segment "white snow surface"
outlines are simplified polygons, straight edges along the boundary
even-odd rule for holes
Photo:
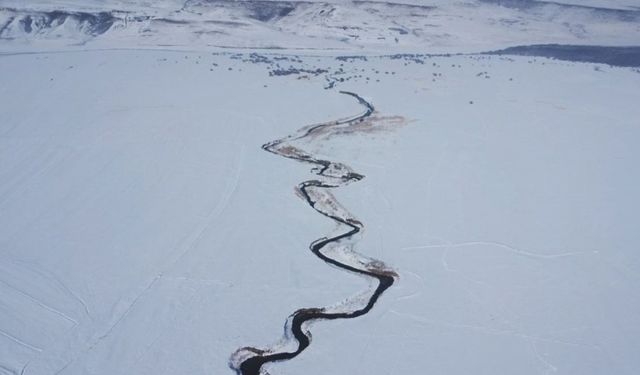
[[[353,115],[363,110],[354,99],[323,88],[324,77],[305,74],[269,78],[264,65],[241,61],[226,53],[129,50],[22,54],[0,56],[0,244],[0,374],[226,374],[229,355],[242,345],[264,347],[278,342],[288,315],[300,307],[333,306],[370,288],[369,281],[328,266],[310,253],[308,243],[334,230],[334,223],[318,214],[294,194],[296,184],[311,177],[308,166],[263,151],[259,146],[308,124]],[[267,366],[271,374],[635,374],[640,366],[640,287],[638,163],[640,76],[637,70],[539,59],[465,56],[426,58],[423,64],[402,59],[376,58],[343,62],[328,56],[298,56],[304,64],[361,75],[335,87],[359,93],[376,107],[377,116],[402,116],[369,132],[326,139],[312,144],[316,153],[346,164],[367,178],[331,192],[365,227],[354,250],[383,261],[399,273],[399,279],[368,315],[354,320],[312,323],[313,344],[294,360]]]
[[[231,374],[230,355],[243,346],[263,348],[292,345],[280,339],[289,314],[302,307],[323,307],[338,312],[366,302],[374,282],[327,265],[309,251],[311,241],[344,230],[318,213],[296,194],[296,184],[314,177],[309,166],[263,151],[260,145],[296,132],[302,126],[362,114],[362,105],[338,90],[355,92],[376,106],[375,121],[353,133],[321,134],[300,143],[316,156],[344,164],[366,178],[330,191],[339,201],[334,211],[363,223],[364,231],[323,251],[349,264],[363,261],[351,251],[382,261],[400,276],[369,313],[357,319],[306,323],[313,336],[312,345],[294,360],[264,366],[270,374],[447,374],[528,374],[635,375],[640,367],[640,231],[638,227],[640,139],[640,69],[558,61],[543,58],[476,55],[427,56],[420,54],[478,52],[520,45],[553,43],[612,46],[640,45],[640,4],[634,0],[287,1],[163,0],[0,0],[0,375]],[[328,192],[310,188],[316,198]]]

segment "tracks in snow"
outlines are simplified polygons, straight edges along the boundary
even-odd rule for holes
[[[361,316],[369,312],[379,298],[394,282],[397,274],[380,261],[364,257],[351,250],[350,239],[364,228],[363,224],[342,207],[330,192],[330,189],[337,188],[362,179],[363,175],[356,173],[347,165],[317,158],[293,144],[297,141],[301,141],[319,135],[348,130],[363,121],[374,113],[374,107],[361,97],[354,93],[341,91],[341,93],[355,98],[365,109],[364,113],[335,121],[307,126],[288,136],[268,143],[261,147],[266,151],[284,157],[313,165],[312,170],[319,178],[301,182],[297,187],[297,193],[317,212],[333,220],[347,230],[331,236],[320,238],[310,244],[310,250],[323,261],[338,268],[376,280],[378,286],[366,297],[364,307],[353,307],[361,299],[353,298],[336,307],[302,308],[290,315],[286,325],[282,345],[266,349],[247,347],[240,348],[231,357],[229,366],[240,375],[255,375],[264,374],[263,365],[273,362],[292,359],[302,352],[310,345],[311,337],[307,324],[317,320],[349,319]],[[296,349],[286,351],[285,347]]]

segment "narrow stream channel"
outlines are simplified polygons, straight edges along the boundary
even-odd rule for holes
[[[297,187],[297,191],[315,211],[346,227],[346,231],[330,237],[319,238],[310,244],[311,252],[325,262],[341,269],[377,280],[377,286],[369,296],[365,307],[337,311],[333,308],[302,308],[291,314],[285,326],[284,341],[292,341],[296,350],[261,349],[250,347],[244,347],[237,350],[230,359],[230,367],[240,375],[261,375],[262,367],[267,363],[292,359],[305,350],[310,345],[311,339],[307,324],[313,321],[356,318],[369,312],[379,298],[394,282],[398,275],[381,262],[350,252],[351,258],[332,257],[322,252],[331,244],[334,245],[350,239],[363,229],[363,224],[342,209],[329,190],[360,180],[365,176],[354,172],[350,167],[343,164],[317,158],[313,155],[293,145],[292,143],[321,133],[326,134],[338,129],[342,130],[363,121],[374,113],[374,106],[355,93],[342,91],[340,93],[355,98],[366,109],[363,113],[352,117],[330,122],[306,126],[291,135],[268,143],[261,147],[267,152],[313,165],[312,170],[319,178],[301,182]]]

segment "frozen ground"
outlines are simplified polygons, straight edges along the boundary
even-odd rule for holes
[[[640,75],[637,70],[539,59],[478,56],[345,59],[317,56],[265,56],[286,68],[325,69],[330,73],[270,75],[277,67],[248,55],[158,51],[94,51],[0,56],[0,264],[0,374],[226,374],[230,354],[243,345],[268,346],[280,337],[285,318],[297,308],[331,305],[368,289],[368,281],[327,266],[308,252],[309,242],[333,230],[332,222],[315,213],[293,193],[293,186],[310,176],[307,166],[264,152],[259,145],[295,131],[303,125],[360,113],[359,103],[337,93],[337,88],[357,92],[375,105],[380,117],[402,116],[369,132],[315,141],[314,152],[348,164],[367,178],[333,192],[365,226],[356,249],[395,268],[400,278],[368,315],[354,320],[316,323],[311,347],[294,360],[269,366],[271,374],[635,374],[640,366],[639,235],[636,216],[640,212],[638,162]]]

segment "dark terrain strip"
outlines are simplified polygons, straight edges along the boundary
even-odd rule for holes
[[[544,44],[542,45],[531,45],[517,46],[495,51],[486,52],[483,54],[492,55],[510,55],[540,57],[552,58],[560,60],[577,62],[598,63],[621,67],[640,67],[640,46],[597,46],[575,45]]]
[[[396,273],[390,270],[381,262],[377,261],[366,264],[361,268],[343,263],[322,253],[321,250],[330,243],[335,243],[351,237],[361,231],[363,225],[357,220],[338,216],[322,209],[321,205],[313,199],[308,189],[321,188],[335,188],[352,182],[361,180],[364,176],[353,172],[347,167],[341,164],[326,160],[318,159],[311,155],[292,146],[281,146],[286,143],[304,138],[316,132],[339,126],[355,124],[364,120],[374,112],[374,107],[355,93],[341,91],[341,93],[356,98],[366,109],[363,114],[350,118],[303,128],[303,134],[289,136],[266,144],[261,147],[265,150],[284,157],[315,165],[312,171],[325,178],[335,180],[335,183],[329,183],[318,180],[308,180],[298,184],[298,190],[309,205],[319,213],[351,229],[333,237],[324,237],[310,243],[310,250],[319,258],[327,263],[347,271],[369,277],[378,281],[378,285],[363,308],[348,312],[327,312],[325,308],[305,308],[295,311],[290,317],[290,332],[297,342],[297,349],[293,351],[271,352],[251,347],[240,348],[236,353],[250,353],[251,357],[243,359],[240,363],[233,363],[233,356],[230,365],[239,375],[259,375],[263,365],[272,362],[292,359],[305,350],[310,344],[310,334],[302,329],[306,322],[317,320],[349,319],[361,316],[369,312],[382,294],[395,282]]]

